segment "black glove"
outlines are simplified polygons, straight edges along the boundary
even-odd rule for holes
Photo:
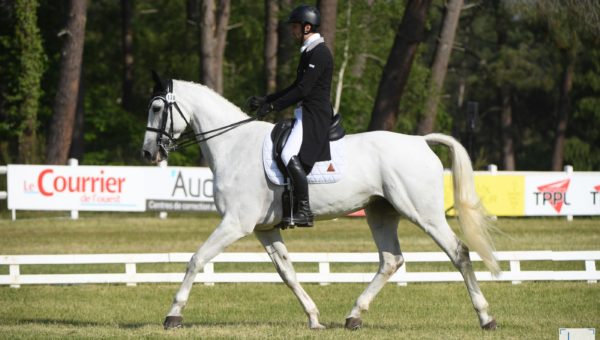
[[[275,110],[272,103],[265,103],[261,105],[256,114],[258,118],[262,118],[266,116],[269,113]]]
[[[247,99],[246,105],[248,106],[248,107],[250,111],[254,111],[261,107],[262,105],[266,103],[266,97],[264,96],[252,96]]]

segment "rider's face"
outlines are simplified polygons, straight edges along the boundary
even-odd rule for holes
[[[290,23],[290,30],[292,38],[296,41],[300,43],[302,43],[303,34],[302,33],[302,25],[299,23]]]

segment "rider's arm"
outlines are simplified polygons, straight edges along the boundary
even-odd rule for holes
[[[274,110],[279,111],[299,102],[311,92],[319,77],[325,68],[327,63],[331,61],[331,56],[328,57],[326,49],[315,49],[310,58],[301,78],[295,82],[288,88],[281,92],[286,92],[272,102]]]

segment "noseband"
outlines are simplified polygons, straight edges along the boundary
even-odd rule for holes
[[[146,127],[146,131],[149,131],[157,133],[156,141],[160,151],[163,155],[168,156],[169,152],[181,149],[194,144],[203,142],[227,132],[235,128],[257,119],[256,116],[218,128],[196,134],[191,128],[191,124],[182,112],[176,101],[176,97],[172,90],[172,83],[170,81],[166,91],[154,95],[150,101],[150,105],[156,100],[160,100],[164,102],[164,107],[160,123],[160,128]],[[190,126],[190,130],[183,132],[176,140],[174,133],[173,106],[186,123],[185,131]],[[167,121],[170,117],[170,126],[167,131]]]

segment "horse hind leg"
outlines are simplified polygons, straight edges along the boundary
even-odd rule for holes
[[[268,231],[255,231],[255,234],[269,255],[277,271],[286,285],[291,289],[301,304],[308,318],[309,328],[314,329],[326,329],[323,325],[319,323],[319,312],[315,303],[302,287],[297,279],[296,274],[289,256],[288,250],[284,243],[280,233],[280,229],[276,228]]]
[[[397,234],[398,223],[400,218],[399,214],[385,199],[379,199],[369,204],[366,208],[367,221],[369,225],[374,240],[378,249],[380,265],[378,271],[373,279],[364,291],[357,299],[352,309],[346,319],[345,327],[348,329],[357,329],[362,326],[361,313],[368,310],[370,303],[381,290],[393,274],[401,267],[404,262],[401,252]]]
[[[480,325],[483,329],[492,330],[496,328],[496,320],[488,314],[489,305],[480,288],[473,270],[469,254],[469,250],[465,244],[459,240],[448,224],[443,216],[440,221],[434,224],[419,224],[435,241],[449,257],[453,264],[459,271],[463,277],[471,300],[479,319]]]

